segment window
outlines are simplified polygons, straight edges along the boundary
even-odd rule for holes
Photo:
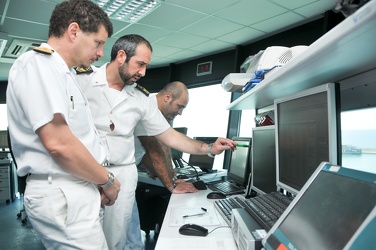
[[[173,127],[188,127],[187,135],[192,138],[200,136],[203,137],[226,137],[227,131],[229,112],[226,107],[230,104],[231,97],[231,93],[223,90],[220,84],[190,89],[189,90],[189,102],[187,108],[183,111],[182,116],[177,116],[174,120]],[[223,163],[224,155],[223,153],[215,157],[213,169],[223,169]],[[188,162],[189,156],[188,154],[183,154],[183,159]]]
[[[6,104],[0,104],[0,131],[5,130],[7,130],[8,125],[7,114],[7,108]]]
[[[342,165],[346,167],[353,168],[369,172],[376,173],[376,164],[375,166],[376,158],[376,108],[368,108],[366,109],[342,112],[341,115],[342,151]]]

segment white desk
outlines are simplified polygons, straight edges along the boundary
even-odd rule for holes
[[[170,201],[166,212],[160,233],[156,245],[156,250],[167,250],[171,249],[176,250],[186,250],[191,249],[198,250],[202,249],[209,250],[228,250],[237,249],[231,230],[221,216],[215,209],[213,202],[216,200],[210,200],[205,197],[212,190],[208,189],[196,193],[184,194],[175,194],[171,195]],[[179,226],[172,226],[173,222],[171,223],[172,213],[176,214],[174,209],[185,208],[201,209],[199,208],[203,207],[215,213],[219,221],[219,225],[211,226],[201,225],[209,230],[209,234],[205,237],[191,236],[187,236],[179,234]],[[217,229],[212,232],[210,231],[220,226],[226,226]],[[213,216],[212,212],[210,216]],[[196,220],[198,220],[197,216]]]

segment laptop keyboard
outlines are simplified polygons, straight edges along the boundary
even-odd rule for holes
[[[208,185],[209,189],[213,190],[214,191],[218,191],[223,193],[226,195],[239,194],[244,193],[244,187],[241,187],[230,181],[222,181],[224,182],[220,182]]]
[[[214,206],[215,206],[217,210],[221,215],[228,225],[231,227],[231,221],[232,209],[239,208],[243,208],[243,206],[239,203],[240,199],[238,197],[232,198],[230,198],[232,197],[224,199],[214,201]]]
[[[246,199],[239,203],[246,209],[246,210],[264,229],[269,230],[274,224],[282,214],[291,202],[293,198],[289,196],[286,196],[279,192],[273,192]]]

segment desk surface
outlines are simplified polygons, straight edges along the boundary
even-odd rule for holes
[[[166,250],[170,249],[179,250],[197,249],[214,250],[220,249],[227,250],[237,249],[231,230],[221,216],[215,209],[213,204],[215,200],[210,200],[205,197],[212,190],[206,189],[208,190],[203,190],[196,193],[182,194],[175,194],[171,195],[170,201],[166,212],[160,233],[156,245],[156,250]],[[215,222],[211,225],[201,225],[209,230],[209,234],[205,237],[187,236],[179,234],[179,228],[183,223],[177,225],[175,216],[181,211],[187,209],[187,211],[193,211],[196,209],[200,210],[202,206],[207,209],[209,214],[210,212],[210,217],[217,216],[219,224]],[[198,215],[195,220],[207,221],[207,218],[201,217],[200,220]],[[219,228],[212,232],[211,231],[216,228]],[[183,221],[186,222],[193,222],[189,221]],[[209,215],[202,215],[204,216],[209,216]]]

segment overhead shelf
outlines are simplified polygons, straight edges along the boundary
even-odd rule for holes
[[[309,46],[304,52],[292,60],[252,89],[228,105],[227,109],[232,110],[238,110],[262,108],[273,104],[274,100],[297,92],[302,90],[330,82],[336,82],[372,69],[376,67],[376,50],[375,46],[376,36],[376,0],[372,0],[358,10],[320,38]]]

